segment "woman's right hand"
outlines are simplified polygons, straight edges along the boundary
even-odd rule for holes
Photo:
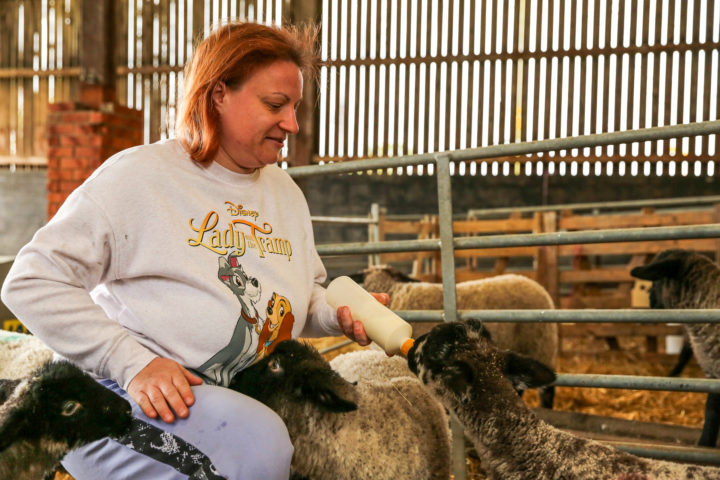
[[[128,393],[148,417],[155,418],[159,415],[161,419],[167,423],[172,423],[175,419],[173,412],[180,418],[186,418],[189,413],[188,407],[194,403],[194,396],[191,389],[191,385],[199,385],[203,383],[202,379],[193,374],[174,360],[158,357],[153,360],[134,377],[128,386]]]

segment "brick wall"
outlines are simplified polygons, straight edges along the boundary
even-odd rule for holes
[[[107,158],[119,151],[142,143],[142,112],[108,102],[93,106],[77,102],[64,102],[50,105],[48,118],[47,219],[51,218],[70,193],[78,186]]]

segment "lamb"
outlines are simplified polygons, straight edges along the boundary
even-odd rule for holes
[[[651,308],[664,309],[713,309],[720,308],[720,267],[709,258],[695,251],[680,249],[670,249],[659,253],[648,265],[632,268],[631,275],[638,278],[653,281],[649,293]],[[690,340],[697,362],[707,377],[720,379],[720,324],[714,323],[685,324],[685,330]],[[720,423],[720,394],[708,393],[705,410],[705,421],[698,445],[711,447],[716,445]]]
[[[294,478],[375,480],[408,479],[448,479],[450,472],[450,439],[447,416],[442,406],[429,395],[414,376],[386,379],[360,380],[354,384],[342,378],[312,346],[293,340],[288,340],[278,344],[271,354],[237,374],[230,383],[230,388],[259,400],[279,414],[286,424],[295,449],[292,464]]]
[[[456,285],[457,297],[457,309],[462,310],[484,310],[529,309],[547,310],[555,308],[552,299],[540,284],[526,277],[515,274],[506,274],[484,279],[461,282]],[[386,293],[390,295],[390,310],[443,310],[442,284],[420,282],[391,267],[385,266],[376,266],[350,276],[368,291]],[[498,346],[524,354],[551,366],[555,366],[558,349],[558,325],[554,323],[493,323],[489,322],[485,324]],[[554,387],[550,386],[540,390],[541,407],[552,408],[554,399]],[[435,324],[424,322],[413,325],[413,336],[417,337],[430,330]]]
[[[636,457],[595,441],[575,436],[557,429],[539,419],[516,395],[513,386],[519,384],[535,387],[552,383],[556,377],[552,369],[533,359],[510,351],[497,349],[490,340],[490,336],[478,320],[438,325],[429,333],[420,337],[408,353],[409,367],[421,380],[428,390],[456,415],[477,450],[482,465],[490,479],[519,480],[571,479],[576,480],[635,480],[720,479],[720,469],[667,462]]]
[[[19,379],[27,376],[46,363],[52,360],[53,352],[40,340],[36,336],[20,333],[16,333],[0,330],[0,379]]]
[[[0,479],[37,480],[51,473],[60,461],[69,451],[105,437],[120,437],[129,431],[132,417],[130,403],[102,386],[71,363],[64,361],[55,363],[46,363],[32,375],[19,379],[0,379],[0,463]]]
[[[338,355],[329,362],[330,367],[337,372],[346,380],[353,383],[364,380],[373,381],[388,381],[399,378],[409,378],[417,382],[417,379],[409,369],[406,360],[400,356],[389,357],[385,352],[379,350],[366,349],[348,352]]]

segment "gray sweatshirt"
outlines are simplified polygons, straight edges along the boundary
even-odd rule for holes
[[[21,321],[54,351],[100,377],[114,379],[123,387],[157,355],[172,359],[204,376],[208,382],[226,385],[234,373],[272,350],[281,339],[300,336],[340,335],[334,311],[325,301],[321,284],[327,274],[315,249],[309,211],[302,192],[286,173],[273,164],[248,175],[232,172],[214,162],[204,165],[192,161],[175,139],[125,150],[111,157],[82,185],[72,193],[52,220],[19,252],[2,288],[2,299]]]

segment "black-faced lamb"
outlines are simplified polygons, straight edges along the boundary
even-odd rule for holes
[[[429,333],[420,337],[408,354],[409,368],[416,373],[428,390],[456,415],[477,450],[482,465],[490,479],[517,480],[541,480],[562,479],[585,480],[701,480],[720,479],[720,469],[640,458],[620,451],[595,441],[575,436],[557,429],[539,419],[516,395],[513,385],[523,384],[531,388],[553,382],[556,375],[550,368],[531,358],[498,348],[492,344],[480,321],[466,321],[438,325]]]
[[[648,265],[632,268],[631,275],[637,278],[653,281],[649,293],[651,308],[664,309],[720,309],[720,267],[708,257],[692,250],[678,249],[670,249],[659,253]],[[714,323],[684,324],[697,361],[706,376],[713,378],[720,378],[720,324]],[[704,426],[698,444],[702,446],[715,446],[720,428],[720,394],[709,393],[706,402]]]
[[[48,363],[26,378],[0,380],[0,472],[0,479],[27,480],[37,480],[53,471],[57,464],[69,451],[105,437],[118,437],[124,435],[130,428],[132,416],[129,402],[104,387],[71,363],[63,361],[55,363]]]
[[[517,274],[504,274],[484,279],[461,282],[456,284],[457,300],[457,309],[462,310],[491,310],[528,309],[549,310],[555,308],[551,297],[541,285],[533,280]],[[443,310],[442,284],[420,282],[390,266],[373,266],[351,277],[368,291],[386,293],[390,295],[389,308],[393,310]],[[524,354],[551,366],[555,366],[559,340],[557,323],[523,323],[519,322],[505,323],[485,322],[486,326],[498,346]],[[545,408],[553,408],[554,387],[550,386],[540,389],[541,406]],[[435,324],[425,322],[419,323],[413,324],[413,336],[417,337],[430,330]]]
[[[274,410],[285,422],[295,449],[291,467],[296,478],[306,477],[313,480],[334,479],[374,480],[425,479],[448,479],[450,472],[450,441],[447,416],[442,406],[428,394],[416,378],[409,377],[370,381],[360,379],[355,385],[342,378],[312,346],[293,340],[280,342],[269,356],[238,373],[230,383],[230,388],[255,398]]]

